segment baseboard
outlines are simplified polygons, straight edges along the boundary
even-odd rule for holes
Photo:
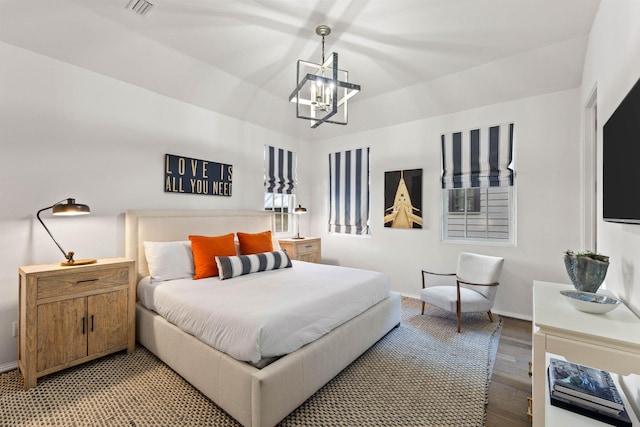
[[[530,315],[524,315],[520,313],[517,313],[500,310],[497,311],[492,309],[492,312],[501,316],[506,317],[529,321],[532,321],[532,316]]]
[[[532,315],[526,315],[519,313],[512,312],[501,310],[497,310],[492,309],[493,313],[506,317],[529,321],[532,321]],[[411,294],[399,293],[404,297],[406,297],[420,300],[420,296]]]
[[[401,292],[397,292],[398,293],[402,296],[414,299],[420,299],[419,293],[418,295],[411,294],[408,294]],[[397,291],[393,291],[395,292]]]
[[[1,365],[0,366],[0,373],[1,373],[17,369],[18,366],[17,361],[16,361]]]

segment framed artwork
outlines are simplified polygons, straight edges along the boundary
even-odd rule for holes
[[[232,196],[232,181],[233,169],[232,165],[197,159],[169,154],[165,154],[164,191],[172,193],[199,194],[207,195],[224,196],[228,197]]]
[[[422,228],[422,169],[411,169],[413,170],[390,171],[385,173],[385,200],[384,227],[399,228]]]

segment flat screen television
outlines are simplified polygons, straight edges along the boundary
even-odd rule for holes
[[[640,224],[640,83],[639,79],[605,124],[603,128],[603,220],[611,222],[634,223]]]

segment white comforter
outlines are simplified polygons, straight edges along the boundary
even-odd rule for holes
[[[153,283],[147,278],[143,279],[138,286],[138,297],[144,306],[156,312],[175,325],[215,348],[239,360],[257,363],[262,359],[287,354],[318,338],[384,299],[390,293],[390,279],[386,274],[358,269],[293,261],[293,267],[284,269],[255,273],[220,281],[218,277],[196,280],[184,279]]]

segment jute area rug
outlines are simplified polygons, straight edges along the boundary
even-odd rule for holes
[[[455,315],[427,306],[426,316],[420,316],[420,301],[402,298],[402,325],[392,331],[280,423],[281,426],[457,426],[482,427],[485,422],[488,387],[503,320],[489,322],[486,314],[468,314],[464,316],[462,334],[456,333]],[[139,346],[130,356],[122,352],[41,378],[35,388],[23,392],[21,378],[17,370],[0,374],[0,426],[236,426],[240,425],[145,349]]]

